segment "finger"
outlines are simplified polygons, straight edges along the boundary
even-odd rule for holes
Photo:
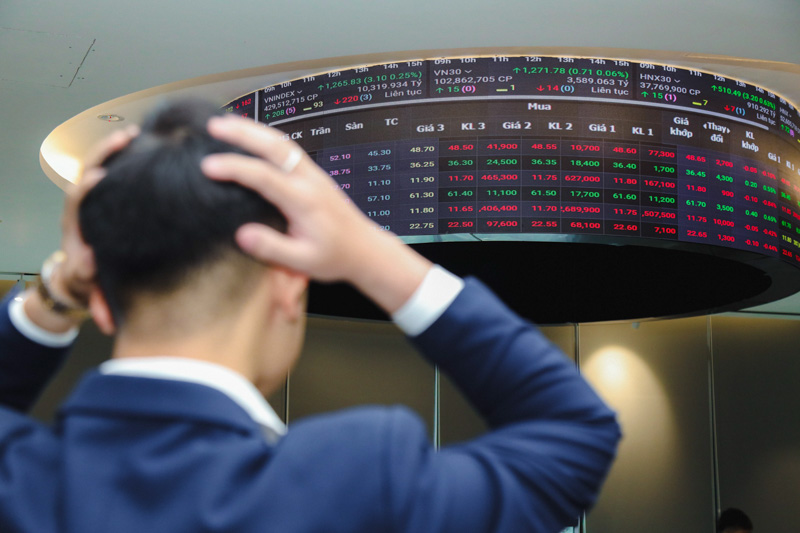
[[[78,207],[83,198],[90,189],[106,175],[106,171],[98,167],[93,167],[85,172],[79,184],[73,185],[67,191],[62,219],[62,225],[66,228],[66,221],[77,220],[77,213]]]
[[[95,186],[106,174],[106,170],[100,167],[93,167],[88,169],[83,175],[77,188],[76,195],[82,197],[85,193],[87,191]]]
[[[263,158],[279,168],[285,169],[290,172],[294,170],[302,172],[313,162],[297,144],[287,139],[276,129],[257,124],[252,121],[233,116],[224,116],[222,117],[213,117],[208,124],[208,129],[211,135],[219,139],[240,147],[253,154]],[[299,154],[300,160],[293,161]]]
[[[65,205],[62,216],[62,226],[63,230],[62,241],[71,239],[77,225],[77,217],[78,207],[86,193],[98,183],[105,175],[106,171],[99,166],[109,155],[124,148],[139,134],[138,126],[133,125],[123,129],[117,130],[93,147],[89,154],[84,160],[83,170],[77,182],[68,189],[65,199]]]
[[[287,176],[275,167],[255,158],[236,154],[226,153],[228,154],[215,154],[207,156],[201,161],[201,170],[210,178],[223,181],[232,181],[255,191],[265,198],[279,206],[289,201],[294,197],[292,184]]]
[[[280,169],[285,173],[292,173],[298,167],[300,163],[303,159],[303,152],[298,149],[292,149],[289,153],[285,161],[280,165]]]
[[[95,280],[96,268],[93,251],[81,242],[74,242],[73,246],[63,248],[67,255],[67,260],[64,264],[62,273],[62,277],[65,287],[71,296],[77,301],[84,303],[88,300],[89,289]]]
[[[94,146],[89,153],[84,159],[84,169],[88,170],[99,165],[112,154],[122,149],[129,144],[131,140],[139,134],[139,129],[135,124],[124,129],[117,130]]]
[[[235,236],[237,243],[244,252],[251,256],[259,262],[283,266],[298,271],[304,271],[307,260],[307,254],[303,245],[296,242],[290,237],[262,224],[252,223],[244,225],[238,229]]]

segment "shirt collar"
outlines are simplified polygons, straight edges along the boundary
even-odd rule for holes
[[[130,358],[112,359],[101,364],[99,368],[100,373],[110,375],[119,375],[190,382],[210,387],[223,393],[245,410],[252,419],[262,427],[268,440],[273,443],[286,434],[287,428],[254,385],[240,374],[226,367],[214,363],[181,357],[144,357],[142,358]]]

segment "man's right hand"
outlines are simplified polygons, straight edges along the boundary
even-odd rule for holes
[[[132,126],[121,130],[117,130],[95,146],[84,161],[82,175],[76,184],[71,185],[66,194],[62,222],[61,249],[64,253],[63,260],[56,265],[52,272],[48,287],[53,297],[74,308],[86,308],[88,304],[89,294],[94,286],[96,270],[93,251],[83,240],[79,226],[79,211],[80,203],[91,188],[104,177],[105,172],[100,166],[104,160],[112,154],[126,147],[139,132],[138,127]],[[32,289],[27,292],[24,304],[25,313],[32,322],[41,328],[54,333],[62,333],[80,324],[83,318],[57,313],[44,303],[38,291]]]
[[[60,295],[84,307],[88,305],[89,293],[95,281],[95,268],[93,251],[83,240],[79,225],[79,208],[84,197],[105,175],[105,170],[100,166],[110,155],[126,147],[140,132],[136,125],[114,132],[95,146],[84,161],[83,171],[79,180],[67,190],[62,218],[62,230],[61,249],[66,255],[66,259],[54,273],[53,285]]]
[[[277,207],[288,220],[288,232],[284,234],[260,224],[248,224],[239,229],[235,238],[243,250],[262,262],[279,265],[305,274],[319,281],[348,281],[391,315],[410,298],[431,266],[430,262],[405,245],[393,234],[383,231],[362,213],[340,189],[337,183],[308,157],[296,143],[284,139],[280,131],[234,116],[214,117],[207,126],[212,136],[240,147],[257,156],[253,158],[235,154],[217,154],[205,157],[201,167],[210,178],[236,182],[257,192]]]

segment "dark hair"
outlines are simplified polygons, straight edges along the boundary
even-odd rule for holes
[[[721,513],[717,522],[717,532],[722,532],[727,529],[740,530],[738,529],[753,530],[753,524],[747,515],[739,509],[735,508],[728,508]]]
[[[159,107],[145,119],[140,134],[124,149],[111,155],[103,164],[108,174],[85,196],[80,208],[80,227],[85,241],[93,248],[98,272],[98,280],[117,323],[121,324],[132,303],[132,298],[142,291],[163,294],[176,288],[197,269],[237,252],[243,256],[234,240],[235,229],[248,222],[260,222],[285,232],[286,221],[277,209],[257,194],[236,184],[213,181],[200,172],[200,161],[208,154],[224,152],[245,153],[240,149],[213,138],[207,133],[206,125],[209,118],[219,113],[213,105],[200,101],[175,101]]]

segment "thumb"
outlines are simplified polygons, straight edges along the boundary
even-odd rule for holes
[[[280,265],[298,271],[304,271],[304,255],[300,245],[290,237],[266,225],[254,223],[248,223],[239,228],[236,233],[235,238],[237,243],[243,251],[258,261],[263,263]]]

